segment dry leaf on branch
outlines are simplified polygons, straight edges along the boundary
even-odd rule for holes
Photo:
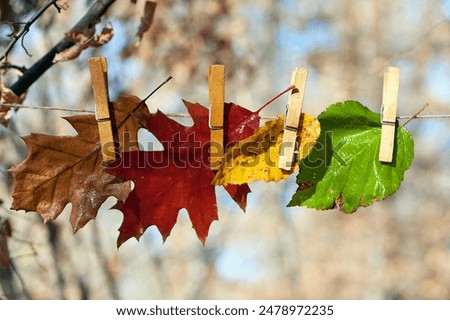
[[[67,10],[69,7],[69,1],[67,0],[57,0],[56,3],[57,7],[63,10]]]
[[[136,53],[136,48],[140,45],[144,35],[150,28],[152,24],[156,8],[157,3],[153,1],[146,1],[143,14],[141,18],[140,24],[137,32],[135,41],[130,43],[122,52],[122,58],[126,58]],[[136,4],[136,1],[131,1]]]
[[[101,147],[99,143],[98,126],[94,115],[81,115],[65,118],[79,134],[75,136],[62,136],[58,137],[41,134],[33,134],[24,138],[29,153],[26,160],[11,169],[14,180],[13,198],[12,209],[18,210],[35,211],[41,214],[46,222],[57,218],[68,203],[72,203],[72,209],[70,219],[74,232],[81,228],[90,220],[96,217],[98,209],[109,196],[114,196],[120,201],[124,201],[130,191],[130,183],[121,181],[114,176],[105,172],[102,166]],[[137,132],[150,114],[145,103],[130,116],[131,112],[142,102],[135,96],[122,96],[120,100],[114,103],[115,115],[118,128],[119,141],[137,141]],[[128,142],[121,144],[121,151],[127,151],[132,145]]]
[[[136,36],[137,37],[136,46],[138,46],[142,40],[142,39],[144,35],[150,28],[153,21],[154,16],[156,7],[156,2],[150,1],[146,1],[144,9],[144,13],[141,19],[139,27]]]
[[[94,35],[94,37],[91,42],[90,46],[93,47],[98,47],[102,46],[107,43],[113,38],[114,32],[111,24],[107,27],[104,27],[99,34]]]
[[[75,43],[74,45],[61,52],[57,53],[53,59],[53,63],[62,62],[72,60],[76,58],[80,55],[82,51],[90,47],[99,47],[105,44],[111,40],[114,34],[113,28],[110,24],[109,26],[103,28],[100,33],[94,34],[94,29],[88,29],[86,33],[77,30],[66,33],[66,37],[71,41]]]
[[[1,83],[0,84],[0,124],[7,126],[11,117],[12,117],[12,111],[11,107],[3,105],[4,104],[21,104],[25,98],[25,94],[23,94],[19,97],[10,89],[6,87]]]

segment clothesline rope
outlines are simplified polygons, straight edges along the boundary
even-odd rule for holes
[[[16,104],[0,104],[0,107],[5,107],[17,109],[26,109],[39,110],[56,111],[73,112],[82,113],[95,114],[95,111],[93,110],[78,109],[69,107],[59,107],[37,106],[31,106]],[[417,115],[413,117],[416,119],[443,119],[450,118],[450,114],[432,114],[430,115]],[[190,118],[190,114],[174,113],[167,113],[166,116],[173,118]],[[397,119],[409,119],[414,116],[398,116]],[[273,117],[260,117],[264,120],[268,120],[277,119],[274,115]]]

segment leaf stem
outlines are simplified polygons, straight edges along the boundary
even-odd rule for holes
[[[168,82],[173,78],[171,74],[168,78],[152,91],[147,97],[142,100],[144,103],[149,98],[157,91]]]
[[[290,85],[290,86],[280,93],[271,99],[267,102],[261,107],[256,111],[253,113],[257,114],[263,109],[273,102],[274,101],[283,95],[287,92],[295,88],[295,85]]]
[[[139,109],[140,107],[144,105],[147,99],[149,98],[158,90],[164,85],[172,79],[173,77],[170,75],[168,78],[157,87],[146,97],[131,111],[126,119],[127,120],[129,116]]]
[[[135,112],[141,107],[145,104],[146,100],[149,98],[158,90],[173,78],[171,75],[168,78],[152,91],[147,97],[140,101],[140,103],[127,115],[125,119],[122,123],[125,123],[133,114]]]

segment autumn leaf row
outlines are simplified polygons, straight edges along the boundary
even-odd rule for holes
[[[225,145],[230,146],[225,153],[223,164],[217,173],[209,168],[209,153],[199,146],[209,144],[208,109],[198,104],[183,101],[194,123],[191,127],[183,126],[160,111],[150,114],[145,103],[130,115],[142,101],[135,96],[123,96],[113,104],[119,137],[128,136],[128,141],[120,141],[121,159],[103,168],[96,119],[89,114],[65,118],[79,133],[75,136],[58,137],[39,134],[33,134],[24,138],[29,150],[27,159],[11,170],[15,182],[12,209],[39,212],[47,221],[56,219],[68,203],[72,203],[70,221],[75,232],[96,216],[99,208],[110,195],[118,199],[115,207],[123,212],[124,218],[119,230],[118,246],[131,237],[139,238],[149,226],[155,225],[166,240],[174,226],[180,209],[186,209],[198,238],[204,243],[212,222],[218,219],[215,186],[223,186],[233,200],[245,211],[250,182],[255,180],[276,181],[287,177],[299,168],[298,165],[290,171],[279,170],[276,165],[284,128],[282,116],[259,128],[260,118],[258,114],[232,103],[225,104]],[[301,171],[297,179],[299,187],[289,205],[302,205],[319,209],[327,209],[339,206],[346,212],[354,212],[359,205],[368,205],[395,192],[412,160],[412,140],[408,132],[402,128],[397,135],[397,163],[389,166],[375,163],[376,142],[381,125],[373,120],[378,116],[355,101],[330,106],[317,120],[307,115],[302,115],[299,133],[299,156]],[[137,151],[137,131],[142,128],[149,130],[163,145],[163,151]],[[344,166],[338,159],[344,158]],[[374,168],[373,172],[367,172],[368,168]],[[196,166],[185,165],[196,162]],[[131,180],[135,186],[131,190]],[[355,134],[361,137],[355,140]]]

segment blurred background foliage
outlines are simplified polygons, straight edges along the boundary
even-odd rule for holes
[[[0,216],[9,220],[12,228],[9,251],[13,264],[9,269],[0,269],[0,298],[16,299],[326,299],[450,299],[450,128],[448,119],[416,120],[407,125],[415,140],[415,159],[399,191],[386,200],[348,215],[335,210],[325,212],[285,207],[296,187],[294,176],[281,183],[253,183],[246,215],[221,190],[217,190],[220,221],[213,224],[205,247],[197,240],[186,211],[180,211],[178,223],[165,244],[154,227],[149,228],[139,243],[132,238],[117,251],[115,243],[122,218],[121,212],[102,210],[96,220],[72,236],[67,208],[57,221],[44,225],[38,214],[10,212],[12,181],[7,169],[25,159],[27,152],[20,137],[35,132],[61,135],[74,133],[61,117],[71,113],[27,110],[16,112],[9,128],[0,127]],[[303,111],[316,116],[332,103],[354,98],[379,113],[384,69],[390,64],[401,67],[399,115],[411,115],[427,101],[431,105],[425,113],[450,114],[450,1],[400,0],[239,0],[210,1],[190,0],[158,0],[154,23],[138,47],[133,46],[144,4],[142,0],[133,5],[127,0],[116,0],[97,28],[111,22],[116,35],[103,48],[86,50],[77,60],[56,64],[30,88],[24,104],[94,109],[87,58],[102,55],[108,59],[111,95],[113,99],[125,92],[144,97],[170,74],[175,78],[149,100],[151,111],[184,112],[181,99],[208,105],[207,67],[210,63],[226,64],[226,99],[254,110],[289,84],[291,71],[298,65],[310,70]],[[53,8],[47,11],[25,36],[24,43],[31,57],[17,44],[9,56],[9,63],[28,67],[47,52],[84,13],[93,1],[70,1],[70,10],[59,13]],[[45,1],[0,1],[0,53],[8,45],[11,22],[25,22]],[[284,112],[284,102],[280,100],[265,110],[263,115],[273,116]],[[17,74],[3,75],[3,81],[15,81]]]

